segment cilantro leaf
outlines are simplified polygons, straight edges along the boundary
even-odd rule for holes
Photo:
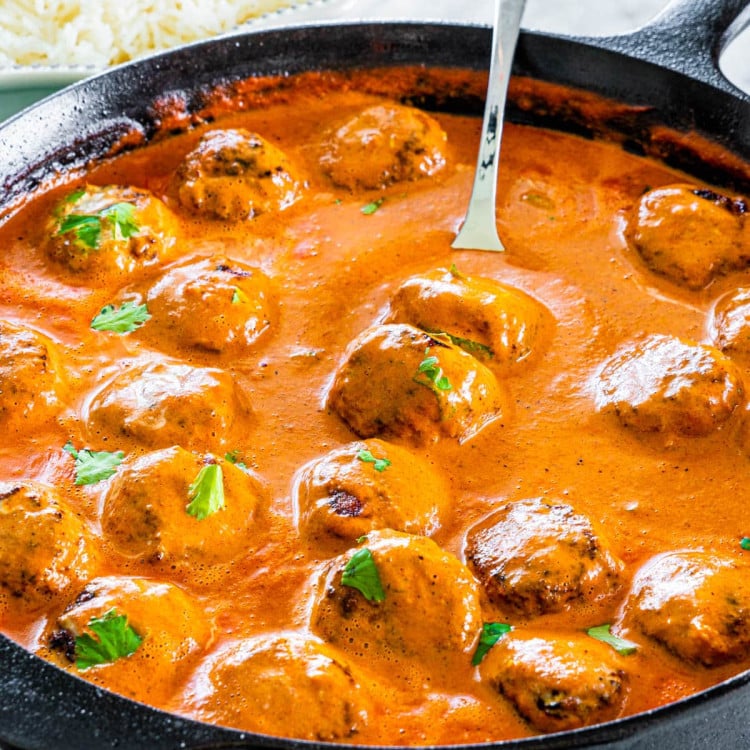
[[[111,663],[118,659],[132,655],[139,647],[143,640],[127,622],[126,615],[118,615],[115,609],[111,609],[100,617],[91,619],[88,624],[89,629],[97,636],[97,639],[86,633],[76,637],[75,643],[76,668],[84,670],[97,665]]]
[[[225,500],[222,468],[217,464],[207,464],[201,468],[198,474],[189,487],[188,494],[190,502],[186,507],[186,512],[200,521],[215,513],[224,507]]]
[[[590,628],[586,631],[587,635],[595,639],[603,642],[609,645],[622,655],[629,655],[635,652],[638,647],[636,643],[623,639],[615,635],[610,632],[611,624],[603,624],[603,625]]]
[[[101,230],[101,222],[100,218],[96,216],[73,214],[69,214],[62,219],[57,235],[72,233],[76,241],[92,250],[98,247]]]
[[[138,304],[132,301],[126,301],[118,309],[113,305],[106,305],[92,320],[90,325],[92,329],[99,331],[112,331],[119,334],[124,334],[132,332],[149,320],[151,316],[148,311],[146,304]]]
[[[356,454],[356,458],[365,463],[372,463],[376,471],[381,472],[385,471],[392,463],[388,458],[376,458],[369,450],[363,449]]]
[[[369,549],[364,548],[357,551],[347,563],[342,573],[341,581],[343,585],[354,588],[360,591],[368,601],[381,602],[385,600],[385,594],[373,556]]]
[[[453,388],[448,378],[444,375],[439,363],[437,356],[429,356],[429,348],[425,350],[426,358],[419,364],[417,372],[413,379],[419,384],[429,387],[436,392],[441,391],[448,391]]]
[[[743,537],[740,542],[740,547],[744,550],[750,550],[750,537]]]
[[[386,198],[382,197],[367,204],[360,209],[364,215],[370,215],[375,213],[381,206],[384,202]]]
[[[497,642],[501,637],[512,630],[512,625],[505,623],[492,622],[483,624],[478,644],[472,659],[472,665],[475,666],[479,665],[489,651]]]
[[[240,452],[238,450],[234,450],[226,453],[224,457],[226,461],[236,466],[242,470],[248,472],[249,469],[244,461],[240,460],[241,458]]]
[[[102,228],[105,221],[112,226],[112,232],[115,239],[126,239],[134,235],[140,230],[135,220],[135,205],[125,202],[118,202],[96,212],[92,214],[82,214],[70,213],[62,218],[57,235],[72,233],[76,242],[88,249],[95,250],[99,247]],[[75,203],[85,195],[85,191],[77,191],[66,199],[66,203]]]
[[[75,484],[79,486],[93,484],[113,476],[116,472],[116,467],[122,463],[125,455],[123,451],[110,452],[102,451],[93,451],[86,449],[76,450],[70,441],[62,447],[75,459]]]
[[[250,302],[247,296],[240,288],[235,286],[233,289],[233,293],[231,301],[232,304],[238,304]]]
[[[113,225],[113,233],[116,238],[128,238],[136,234],[139,228],[134,219],[135,205],[125,202],[119,202],[106,208],[99,212],[100,215],[109,219]]]
[[[469,353],[476,355],[480,354],[490,359],[494,357],[494,353],[490,347],[477,341],[456,336],[447,332],[430,330],[425,331],[436,341],[440,343],[449,343],[460,348]]]

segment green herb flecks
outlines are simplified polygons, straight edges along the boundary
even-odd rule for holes
[[[479,355],[489,359],[493,358],[494,354],[492,350],[489,346],[473,340],[460,337],[444,331],[436,331],[428,329],[427,332],[434,340],[440,343],[449,343],[454,345],[475,356]]]
[[[512,630],[512,625],[505,623],[492,622],[488,623],[484,623],[480,635],[479,641],[472,659],[472,665],[475,666],[479,665],[489,651],[497,642],[501,637]]]
[[[93,484],[109,478],[115,474],[117,468],[122,462],[124,458],[124,451],[109,452],[101,451],[93,451],[86,449],[76,450],[70,441],[62,447],[75,459],[75,484],[79,486]]]
[[[620,655],[629,655],[635,652],[638,647],[636,643],[623,639],[611,633],[611,624],[604,624],[596,627],[589,628],[586,632],[590,637],[603,642],[615,649]]]
[[[417,383],[428,387],[435,391],[436,393],[450,391],[452,386],[447,376],[444,375],[437,356],[429,356],[429,346],[425,351],[426,358],[419,365],[416,373],[413,379]]]
[[[111,304],[104,306],[91,322],[91,328],[98,331],[111,331],[122,335],[132,332],[148,321],[151,317],[145,304],[139,304],[133,301],[126,301],[118,308]]]
[[[357,551],[346,565],[342,573],[341,583],[345,586],[359,590],[368,601],[381,602],[385,600],[385,594],[373,556],[369,549],[364,548]]]
[[[85,248],[92,250],[98,249],[100,243],[103,226],[111,226],[114,239],[126,239],[136,234],[140,230],[134,218],[135,207],[132,203],[118,202],[92,214],[82,214],[70,213],[62,218],[56,235],[72,234],[76,242]]]
[[[372,215],[381,207],[385,200],[385,198],[381,197],[367,204],[360,209],[364,215]]]
[[[76,637],[75,646],[76,667],[81,670],[85,670],[93,666],[111,663],[121,658],[132,655],[139,647],[144,639],[128,624],[126,616],[118,614],[115,609],[111,609],[100,617],[91,619],[88,624],[89,629],[95,634],[96,638],[86,633]]]
[[[750,550],[750,537],[743,537],[740,542],[740,547],[744,550]]]
[[[231,464],[236,466],[242,470],[247,472],[249,469],[246,464],[242,459],[239,450],[235,450],[225,453],[224,457],[227,462]]]
[[[234,287],[231,302],[233,304],[249,303],[249,300],[246,294],[238,287]]]
[[[188,492],[189,503],[186,507],[186,512],[200,521],[212,515],[222,509],[225,504],[225,500],[222,468],[217,464],[207,464],[201,468],[198,474],[189,487]]]
[[[366,449],[361,449],[356,455],[357,459],[363,462],[373,464],[374,469],[379,472],[385,471],[392,463],[388,458],[376,458],[372,453],[372,452]]]

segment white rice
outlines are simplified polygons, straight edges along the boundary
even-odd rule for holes
[[[297,0],[0,0],[0,67],[18,65],[85,65],[100,68],[139,57],[149,53],[230,31],[236,26],[265,13],[298,4]]]

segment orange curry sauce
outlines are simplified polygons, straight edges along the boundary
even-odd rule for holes
[[[469,197],[480,125],[476,118],[434,113],[442,166],[408,171],[415,147],[370,187],[325,167],[337,129],[387,98],[358,91],[330,75],[261,106],[252,106],[100,164],[85,176],[36,195],[0,229],[0,319],[46,336],[58,359],[51,398],[13,393],[20,353],[5,351],[16,327],[0,333],[0,402],[6,440],[0,450],[0,629],[14,640],[69,671],[138,700],[193,717],[282,736],[372,744],[446,744],[508,739],[593,723],[646,710],[704,689],[750,666],[750,600],[743,537],[750,534],[746,497],[750,418],[741,381],[749,375],[741,344],[723,346],[731,361],[719,395],[690,380],[690,353],[638,358],[662,335],[724,363],[714,325],[716,300],[750,282],[739,261],[713,262],[707,281],[659,265],[661,250],[638,252],[637,205],[664,185],[706,187],[651,160],[630,155],[614,144],[510,123],[504,134],[498,209],[505,254],[450,250]],[[523,292],[520,317],[535,309],[543,317],[517,335],[530,346],[506,366],[483,345],[467,351],[409,328],[413,375],[399,384],[392,361],[356,351],[352,342],[373,326],[409,324],[392,312],[398,289],[413,277],[452,284],[499,283]],[[147,189],[171,211],[164,254],[123,270],[81,268],[48,239],[70,193],[86,184]],[[175,175],[204,132],[240,128],[260,135],[291,174],[289,205],[260,205],[251,218],[201,213],[201,197],[181,195]],[[149,302],[149,295],[166,271],[209,258],[254,269],[236,274],[239,302],[260,310],[259,334],[245,345],[211,348],[226,324],[209,295],[182,299],[186,324],[204,344],[185,342],[170,322],[169,301]],[[94,617],[112,609],[126,617],[143,642],[131,655],[85,669],[76,666],[73,645]],[[123,415],[124,390],[102,394],[113,380],[126,385],[161,363],[213,369],[204,398],[180,404],[181,372],[170,371],[180,384],[160,406],[166,383],[141,391],[135,427]],[[352,483],[321,506],[345,525],[309,528],[298,499],[317,459],[347,450]],[[202,520],[188,514],[189,488],[202,466],[222,466],[226,506]],[[371,549],[386,595],[380,603],[341,583],[341,568],[358,549]],[[76,449],[125,453],[113,477],[77,487],[69,440]],[[131,333],[92,330],[90,323],[103,306],[146,302],[153,317]],[[44,554],[22,529],[41,488],[48,488],[55,513],[70,516],[65,534],[38,521]],[[529,561],[514,559],[520,589],[508,592],[501,572],[491,581],[479,558],[503,559],[515,540],[528,536]],[[680,589],[680,570],[643,577],[647,565],[674,551],[686,551],[687,591],[675,605],[664,591]],[[748,256],[750,232],[737,196],[725,199],[696,198],[730,217]],[[646,608],[649,595],[664,609],[695,606],[706,638]],[[591,543],[583,553],[566,536],[546,528],[540,517],[555,507]],[[483,622],[511,624],[478,667],[472,663]],[[635,396],[611,395],[625,380],[644,390],[673,366],[684,368],[646,397],[645,415]],[[446,411],[437,380],[464,377],[468,403]],[[605,622],[637,648],[625,656],[585,633]],[[379,506],[370,529],[347,532],[368,501]],[[716,564],[716,598],[700,587],[700,572]],[[488,396],[472,392],[480,365],[496,391]],[[375,460],[393,449],[386,468],[357,457],[366,438]],[[356,389],[343,407],[334,392],[350,374]],[[716,247],[712,219],[690,241]],[[476,533],[498,517],[513,525],[479,540]],[[270,280],[262,291],[241,284],[259,272]],[[357,498],[356,472],[376,487]],[[465,407],[471,426],[448,424]],[[377,530],[378,512],[400,533]],[[356,420],[360,410],[375,410],[376,420]],[[671,224],[666,242],[685,242]],[[507,521],[512,509],[532,517]],[[472,340],[457,320],[457,337]]]

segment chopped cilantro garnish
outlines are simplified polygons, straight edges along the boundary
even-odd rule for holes
[[[537,208],[548,210],[553,209],[555,205],[553,201],[546,195],[542,193],[532,192],[528,192],[521,195],[521,200]]]
[[[603,642],[609,645],[622,655],[629,655],[633,653],[637,650],[637,644],[614,635],[610,632],[611,624],[605,624],[590,628],[586,632],[590,637]]]
[[[247,296],[240,288],[235,286],[233,289],[233,293],[231,301],[232,304],[237,304],[250,302]]]
[[[132,655],[139,647],[143,640],[127,622],[126,615],[118,615],[115,609],[111,609],[100,617],[91,619],[88,624],[89,629],[97,636],[97,639],[86,633],[76,637],[75,643],[76,668],[84,670],[97,665],[111,663],[118,659]]]
[[[363,214],[368,215],[374,214],[382,205],[386,199],[383,196],[367,204],[360,209]]]
[[[122,463],[124,456],[124,451],[109,452],[101,451],[93,451],[86,449],[76,450],[70,441],[62,447],[75,459],[75,484],[80,486],[93,484],[113,476],[116,472],[116,467]]]
[[[91,328],[100,331],[111,331],[120,334],[124,334],[132,332],[148,321],[151,317],[145,304],[138,304],[132,301],[126,301],[118,308],[111,304],[103,307],[91,322]]]
[[[346,565],[342,573],[341,581],[343,585],[354,588],[360,591],[368,601],[381,602],[385,600],[385,594],[373,556],[369,549],[363,548],[355,553]]]
[[[248,471],[249,470],[245,462],[241,460],[240,452],[238,450],[234,450],[226,453],[224,457],[227,462],[236,466],[244,471]]]
[[[186,507],[187,513],[200,521],[215,513],[224,507],[225,501],[222,468],[217,464],[208,464],[203,466],[194,480],[189,487],[188,494],[190,502]]]
[[[415,382],[427,386],[436,391],[449,391],[452,387],[448,378],[444,375],[439,363],[437,356],[429,356],[429,347],[425,351],[426,357],[420,364],[414,378]]]
[[[741,539],[740,543],[740,547],[744,550],[750,550],[750,537],[745,537]]]
[[[379,472],[385,471],[392,463],[388,458],[376,458],[369,450],[363,449],[358,452],[356,456],[360,461],[373,464],[374,469]]]
[[[493,358],[494,355],[490,347],[477,341],[456,336],[447,332],[428,330],[429,335],[435,340],[442,343],[450,343],[474,355],[479,354],[488,358]]]
[[[472,659],[472,665],[475,666],[479,665],[489,651],[503,635],[507,634],[512,629],[512,625],[505,623],[492,622],[488,623],[484,623],[480,635],[479,641]]]
[[[451,264],[449,271],[451,275],[455,278],[462,279],[466,277],[458,270],[456,265],[455,264]]]
[[[113,235],[116,239],[129,238],[138,232],[139,228],[134,219],[135,205],[125,202],[118,202],[93,214],[80,214],[70,213],[62,218],[57,235],[72,233],[76,241],[88,249],[96,250],[99,245],[102,228],[105,222],[111,224]],[[72,202],[76,202],[85,193],[81,192]],[[68,202],[72,201],[69,196]]]

